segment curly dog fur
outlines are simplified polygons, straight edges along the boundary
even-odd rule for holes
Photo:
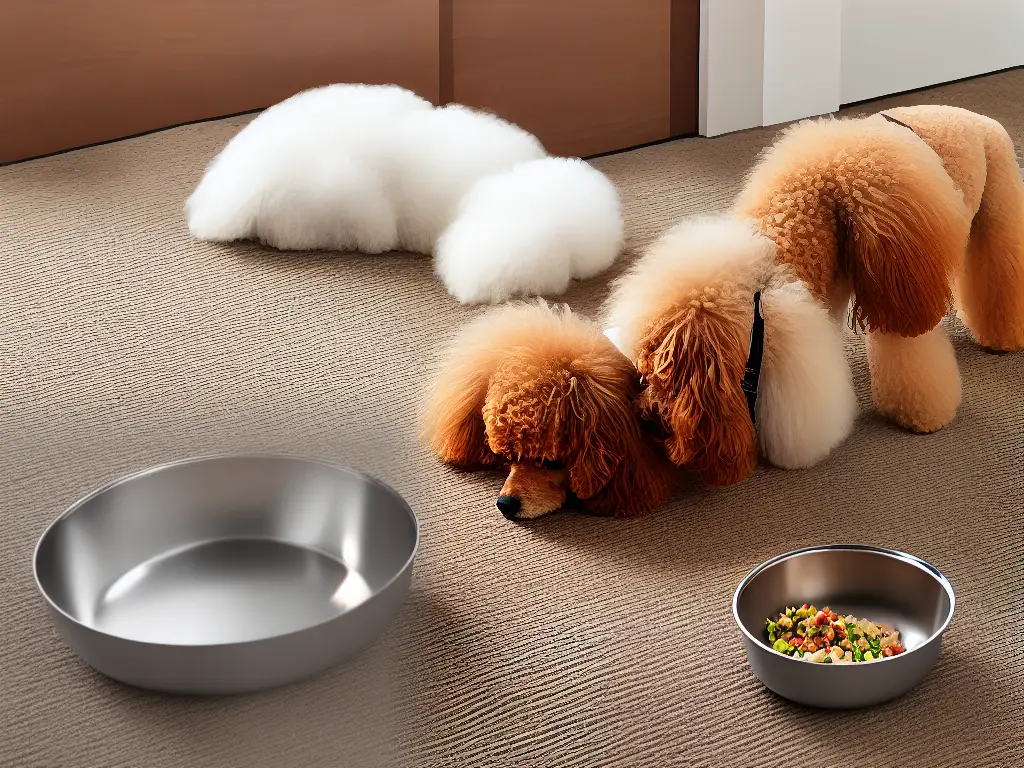
[[[670,492],[675,471],[639,417],[637,405],[642,389],[641,379],[631,361],[617,349],[598,327],[567,310],[540,304],[511,304],[486,314],[462,330],[445,361],[429,396],[424,422],[426,438],[434,453],[447,463],[463,469],[508,466],[510,471],[498,500],[498,508],[509,518],[529,520],[557,510],[574,496],[584,511],[597,515],[627,517],[643,515],[658,506]]]
[[[955,107],[926,106],[895,109],[865,118],[807,121],[787,129],[759,161],[728,217],[687,222],[665,234],[618,284],[609,305],[610,324],[616,325],[649,385],[645,406],[659,416],[670,435],[665,445],[673,463],[693,465],[708,484],[730,484],[744,479],[754,470],[758,445],[769,462],[787,468],[810,466],[825,457],[851,430],[856,407],[848,367],[842,353],[840,324],[849,309],[852,325],[868,331],[869,361],[876,407],[907,428],[923,433],[937,430],[954,418],[960,399],[959,374],[950,342],[939,326],[956,296],[963,320],[983,346],[1003,351],[1024,349],[1024,188],[1010,137],[996,121]],[[753,428],[741,386],[753,318],[752,294],[761,289],[765,324],[765,359]]]

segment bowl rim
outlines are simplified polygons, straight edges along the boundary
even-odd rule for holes
[[[752,642],[782,659],[794,663],[807,664],[802,660],[777,652],[765,643],[762,639],[751,634],[740,620],[738,613],[738,604],[742,592],[757,575],[770,567],[786,560],[811,553],[827,551],[856,551],[873,553],[903,561],[924,571],[933,577],[945,591],[950,603],[949,610],[942,625],[921,644],[896,657],[875,659],[871,661],[848,665],[854,668],[878,662],[889,662],[909,655],[928,646],[945,632],[954,614],[956,603],[954,591],[950,582],[938,568],[921,558],[899,550],[860,544],[831,544],[806,547],[790,551],[771,558],[755,567],[741,580],[734,594],[732,604],[733,619],[743,635]],[[835,666],[841,668],[847,664],[832,665],[826,664],[817,666]]]
[[[196,650],[206,648],[242,646],[268,642],[311,631],[340,619],[387,591],[409,571],[418,552],[421,539],[421,523],[408,502],[389,484],[360,470],[337,463],[296,453],[244,452],[207,454],[170,461],[130,473],[108,482],[79,498],[48,524],[37,540],[32,557],[33,576],[37,589],[51,609],[67,621],[88,631],[110,638],[142,646]],[[413,524],[414,536],[409,556],[391,578],[370,596],[357,605],[322,621],[285,632],[255,639],[214,643],[186,644],[157,642],[133,639],[113,634],[83,622],[57,605],[40,582],[38,560],[43,543],[57,526],[92,500],[118,487],[150,475],[188,465],[240,459],[252,460],[289,461],[318,466],[347,474],[382,489],[394,498]]]

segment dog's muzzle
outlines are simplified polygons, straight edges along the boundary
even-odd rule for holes
[[[519,497],[510,495],[506,495],[497,497],[496,504],[497,508],[506,519],[513,520],[517,519],[522,507],[521,501]]]

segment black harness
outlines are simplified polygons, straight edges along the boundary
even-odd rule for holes
[[[881,116],[888,121],[903,127],[909,130],[916,135],[916,131],[912,128],[906,124],[882,112]]]
[[[751,421],[756,425],[756,413],[755,409],[763,360],[764,344],[764,322],[761,312],[761,291],[757,291],[753,298],[753,321],[750,338],[749,351],[741,386],[746,398]]]

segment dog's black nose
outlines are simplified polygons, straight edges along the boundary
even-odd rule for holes
[[[497,507],[504,517],[510,520],[516,519],[521,509],[521,501],[518,496],[498,496],[496,503]]]

